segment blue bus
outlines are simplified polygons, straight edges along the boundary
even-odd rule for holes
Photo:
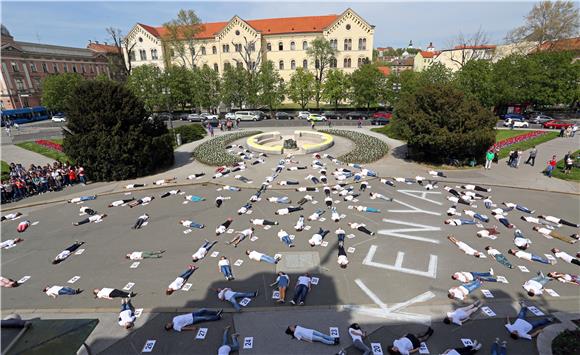
[[[5,110],[1,111],[1,125],[4,126],[7,122],[19,124],[27,123],[36,121],[47,120],[50,118],[49,111],[45,107],[41,106],[31,107],[26,108],[9,110]]]

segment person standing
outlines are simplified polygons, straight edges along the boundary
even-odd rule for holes
[[[525,163],[526,164],[530,164],[528,165],[534,166],[535,165],[535,161],[537,154],[537,148],[534,146],[530,151],[529,156]]]
[[[309,273],[299,276],[295,288],[294,296],[290,303],[293,305],[299,304],[300,305],[304,305],[306,297],[311,289],[311,283],[312,279]]]
[[[552,176],[553,171],[556,167],[557,163],[556,159],[556,155],[553,155],[551,160],[547,162],[546,173],[546,174],[550,179]]]
[[[277,277],[274,283],[270,284],[271,288],[272,287],[276,285],[278,286],[279,297],[277,301],[279,303],[285,303],[286,292],[288,285],[289,287],[290,280],[289,276],[286,273],[282,272],[278,272]]]
[[[492,149],[489,149],[486,154],[486,158],[485,169],[491,169],[491,165],[495,155]]]

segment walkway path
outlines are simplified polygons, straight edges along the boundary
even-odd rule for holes
[[[52,164],[54,160],[40,154],[24,149],[12,144],[6,144],[2,146],[1,150],[2,155],[2,159],[8,163],[13,162],[22,164],[24,167],[28,168],[31,164],[40,165]]]

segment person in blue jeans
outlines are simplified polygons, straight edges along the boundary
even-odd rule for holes
[[[79,294],[83,291],[80,289],[74,289],[70,287],[56,286],[46,286],[43,290],[43,292],[47,294],[49,296],[55,298],[60,295],[74,295]]]
[[[553,322],[555,318],[549,317],[544,319],[536,320],[527,320],[526,317],[528,309],[527,305],[523,302],[520,302],[521,307],[522,307],[514,323],[510,323],[509,317],[507,317],[507,323],[505,326],[510,333],[511,338],[516,339],[522,338],[530,340],[534,337],[538,335],[543,330],[542,327]]]
[[[505,341],[499,342],[499,338],[496,338],[496,341],[492,344],[491,355],[506,355],[507,353],[507,342]]]
[[[291,325],[286,329],[285,333],[289,335],[294,339],[302,340],[310,342],[320,342],[327,345],[336,345],[340,343],[339,339],[312,329],[305,328],[297,325]]]
[[[227,280],[233,280],[234,278],[233,274],[231,270],[231,266],[228,258],[224,256],[222,256],[218,262],[219,269]]]
[[[536,255],[520,250],[512,249],[508,249],[508,253],[517,257],[523,259],[531,261],[534,261],[545,264],[551,264],[555,263],[546,258]]]
[[[229,355],[231,351],[232,352],[239,350],[239,345],[238,338],[239,334],[235,333],[231,335],[231,345],[229,342],[229,337],[228,335],[230,327],[229,325],[224,328],[222,344],[218,350],[218,355]]]
[[[91,200],[95,200],[97,197],[96,195],[92,195],[90,196],[83,196],[74,198],[70,200],[68,200],[68,203],[77,203]]]
[[[464,300],[466,296],[475,290],[482,286],[482,282],[479,278],[475,280],[461,285],[453,288],[449,289],[448,294],[448,298],[453,299],[455,298],[460,300]]]
[[[199,310],[199,311],[176,316],[172,320],[171,322],[166,323],[164,327],[166,331],[174,330],[179,332],[184,331],[194,331],[198,329],[198,328],[192,325],[202,322],[211,321],[216,321],[221,319],[222,309],[218,311],[212,311],[204,308]]]
[[[258,290],[251,292],[238,292],[234,291],[230,288],[216,289],[218,295],[218,299],[230,302],[237,312],[241,312],[241,307],[237,301],[238,298],[255,298],[258,294]]]
[[[311,283],[312,279],[309,273],[299,276],[295,288],[294,296],[290,303],[295,306],[298,302],[299,305],[304,305],[306,297],[311,289]]]

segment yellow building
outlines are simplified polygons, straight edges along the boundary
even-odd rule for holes
[[[325,37],[338,52],[330,66],[350,73],[365,62],[372,59],[374,27],[357,14],[351,8],[338,15],[333,15],[247,20],[235,16],[227,22],[206,23],[199,26],[193,42],[193,54],[184,59],[171,53],[171,49],[165,50],[161,40],[168,37],[167,28],[150,26],[138,23],[132,28],[126,39],[133,48],[131,52],[124,55],[131,55],[133,67],[151,63],[163,69],[165,65],[164,58],[172,54],[170,63],[185,65],[189,67],[207,65],[220,73],[229,65],[244,65],[267,60],[272,61],[284,80],[288,81],[296,68],[302,67],[314,71],[314,64],[307,54],[307,50],[313,40],[318,37]]]

